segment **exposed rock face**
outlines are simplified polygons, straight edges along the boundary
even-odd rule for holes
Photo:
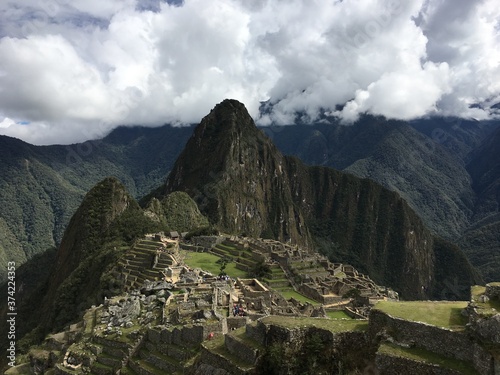
[[[252,237],[267,236],[304,245],[312,242],[306,227],[304,216],[294,204],[286,170],[287,159],[283,157],[269,139],[257,129],[243,104],[233,100],[226,100],[214,109],[198,126],[177,161],[162,191],[163,195],[178,190],[186,191],[198,204],[203,213],[207,215],[211,221],[230,233],[243,233]]]
[[[329,257],[351,263],[370,275],[376,282],[394,287],[405,298],[422,298],[432,294],[440,296],[445,287],[445,282],[452,282],[455,276],[460,275],[460,282],[466,286],[463,297],[468,293],[468,286],[478,281],[478,276],[459,250],[441,241],[437,245],[434,237],[414,212],[400,196],[367,179],[362,179],[328,168],[306,166],[297,159],[283,156],[263,133],[259,131],[243,105],[235,100],[225,100],[214,108],[197,127],[177,161],[165,185],[153,194],[161,198],[176,190],[186,191],[198,204],[202,212],[221,229],[230,233],[243,233],[249,236],[267,237],[313,247],[322,244],[326,246]]]
[[[484,341],[496,344],[500,344],[500,314],[496,314],[491,317],[477,319],[477,320],[473,322],[472,326],[476,334]]]

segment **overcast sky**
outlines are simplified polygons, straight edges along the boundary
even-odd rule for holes
[[[490,106],[500,102],[500,7],[497,0],[191,0],[180,1],[136,0],[5,0],[0,2],[0,133],[20,138],[35,144],[70,143],[102,136],[118,125],[138,124],[155,127],[166,123],[196,123],[225,97],[241,100],[260,124],[292,123],[297,112],[305,113],[310,122],[322,111],[330,112],[348,124],[365,112],[403,120],[438,114],[483,119],[493,115]],[[259,103],[268,100],[274,104],[272,114],[259,118]],[[337,105],[345,105],[342,111],[336,111]]]

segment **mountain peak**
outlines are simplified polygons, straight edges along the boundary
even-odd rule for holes
[[[244,105],[236,100],[226,99],[214,107],[208,115],[204,117],[195,130],[175,164],[167,180],[163,196],[177,190],[185,190],[192,196],[197,194],[197,190],[202,188],[202,182],[213,181],[213,175],[234,167],[234,165],[249,165],[255,161],[256,152],[250,153],[242,151],[250,149],[256,150],[270,147],[277,152],[275,148],[267,138],[256,126]]]
[[[253,134],[259,133],[252,118],[243,104],[236,100],[232,99],[226,99],[214,107],[208,115],[204,117],[194,132],[193,137],[198,139],[198,144],[203,139],[209,142],[216,140],[226,139],[245,134],[249,136]]]

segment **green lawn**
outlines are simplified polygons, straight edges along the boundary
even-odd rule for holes
[[[188,252],[186,254],[185,262],[189,267],[194,268],[200,268],[211,273],[216,276],[220,273],[220,264],[215,262],[222,258],[210,253]],[[235,278],[237,277],[242,278],[246,278],[247,276],[246,272],[238,269],[236,269],[234,261],[227,264],[225,271],[228,276]]]
[[[463,309],[467,306],[468,302],[464,301],[454,302],[436,301],[412,301],[404,302],[382,301],[375,304],[375,309],[382,311],[392,316],[408,320],[422,322],[442,327],[460,330],[464,329],[468,319],[461,314]]]
[[[472,375],[478,375],[478,372],[476,371],[471,363],[445,357],[435,353],[419,348],[406,348],[398,346],[394,344],[386,343],[382,343],[378,352],[393,356],[411,359],[417,361],[438,365],[445,368],[456,370],[463,374]]]
[[[269,316],[260,320],[264,323],[271,324],[288,328],[313,327],[324,329],[335,333],[353,331],[365,331],[368,327],[368,321],[358,320],[336,320],[321,318],[297,317]]]
[[[308,302],[309,303],[315,305],[319,305],[319,302],[318,302],[307,297],[297,292],[294,289],[290,288],[278,289],[280,288],[276,289],[284,298],[288,300],[288,299],[293,298],[298,301],[304,303]]]

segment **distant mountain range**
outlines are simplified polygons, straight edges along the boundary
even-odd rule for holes
[[[326,123],[263,128],[264,131],[284,154],[297,156],[307,164],[333,167],[361,177],[369,178],[400,194],[423,220],[432,231],[446,239],[461,246],[487,281],[500,278],[499,232],[500,223],[498,206],[500,182],[498,141],[500,134],[498,123],[466,121],[455,119],[431,119],[407,123],[366,116],[352,126]],[[61,241],[64,229],[87,191],[106,176],[117,176],[134,198],[141,198],[163,183],[193,131],[193,127],[177,128],[165,126],[157,128],[118,128],[104,139],[66,146],[33,146],[16,139],[0,135],[0,265],[5,265],[8,259],[22,263],[36,254],[58,245]]]

